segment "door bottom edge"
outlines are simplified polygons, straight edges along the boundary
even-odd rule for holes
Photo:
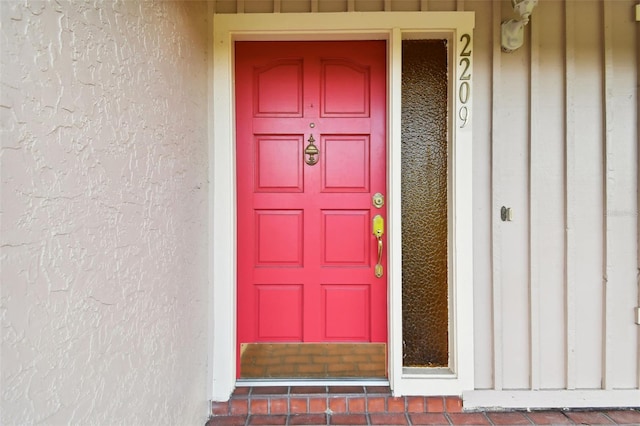
[[[389,386],[389,380],[385,379],[368,378],[338,379],[276,379],[271,378],[269,379],[236,379],[236,387],[255,387],[278,386],[362,386]]]

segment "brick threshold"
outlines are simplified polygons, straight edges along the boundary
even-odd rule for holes
[[[456,396],[441,396],[435,397],[413,396],[393,397],[388,386],[287,386],[237,387],[229,401],[212,403],[212,416],[255,415],[327,414],[325,415],[344,414],[410,413],[462,413],[462,399]]]

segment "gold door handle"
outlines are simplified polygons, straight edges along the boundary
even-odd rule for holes
[[[382,258],[383,248],[383,243],[382,236],[384,233],[384,220],[381,215],[376,215],[373,219],[373,235],[377,238],[378,256],[378,260],[374,270],[376,278],[381,278],[383,274]]]

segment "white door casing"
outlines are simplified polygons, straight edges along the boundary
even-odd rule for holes
[[[211,262],[209,271],[211,311],[210,328],[209,399],[216,401],[227,401],[235,387],[236,291],[236,229],[233,43],[237,40],[349,40],[380,39],[387,40],[387,113],[388,215],[389,249],[388,254],[389,346],[388,367],[389,381],[394,395],[459,395],[474,388],[473,335],[472,166],[472,124],[473,38],[474,12],[347,12],[341,13],[292,14],[216,14],[213,21],[212,76],[209,169],[211,206],[210,229]],[[450,150],[449,191],[449,230],[450,360],[448,369],[424,370],[402,369],[402,354],[401,175],[401,77],[402,39],[447,39],[449,49],[449,124],[448,137]]]

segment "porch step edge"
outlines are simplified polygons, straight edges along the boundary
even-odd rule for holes
[[[461,398],[457,396],[408,396],[396,397],[392,396],[388,388],[378,387],[362,387],[360,392],[355,385],[343,393],[335,389],[320,392],[317,386],[306,389],[298,387],[282,387],[278,393],[271,393],[263,388],[238,388],[229,401],[221,402],[212,402],[211,407],[212,416],[248,415],[265,415],[278,414],[282,415],[299,414],[364,414],[387,413],[459,413],[463,411],[463,403]]]

